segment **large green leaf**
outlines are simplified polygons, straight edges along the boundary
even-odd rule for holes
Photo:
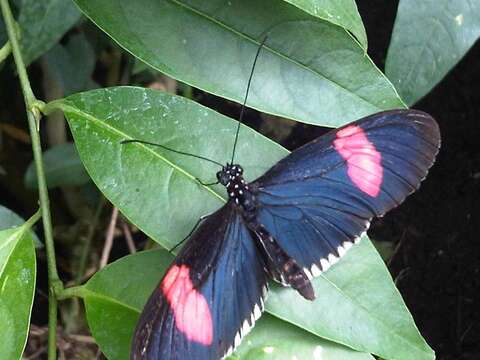
[[[205,182],[216,181],[215,173],[220,170],[219,166],[198,159],[177,154],[162,149],[139,144],[120,144],[121,140],[134,138],[157,142],[176,149],[204,156],[222,163],[230,161],[236,122],[188,99],[149,89],[131,87],[107,88],[69,96],[66,100],[55,103],[64,110],[74,137],[75,143],[87,171],[100,190],[133,222],[146,233],[164,246],[170,248],[188,234],[200,216],[213,211],[224,203],[224,190],[222,186],[204,187],[194,178],[199,178]],[[242,127],[236,158],[245,168],[247,179],[251,180],[260,175],[279,159],[287,153],[283,148],[247,127]]]
[[[131,336],[140,312],[149,295],[172,259],[171,255],[162,250],[157,250],[138,254],[126,257],[110,265],[95,275],[81,291],[86,305],[88,322],[93,335],[104,353],[111,360],[128,359]],[[327,341],[308,333],[301,329],[267,315],[264,315],[251,333],[247,336],[234,356],[243,359],[265,359],[274,357],[276,359],[290,359],[295,356],[300,359],[316,358],[311,354],[321,355],[323,359],[340,359],[363,360],[374,359],[369,354],[357,352],[340,345]]]
[[[420,1],[412,0],[400,0],[391,42],[388,52],[386,64],[386,74],[398,90],[404,100],[409,104],[413,104],[430,91],[457,63],[480,36],[480,1],[462,0],[449,1],[427,0]]]
[[[92,277],[82,289],[82,296],[85,303],[88,323],[91,331],[102,351],[110,360],[123,359],[128,359],[131,337],[140,312],[150,294],[171,261],[172,257],[168,252],[156,250],[141,253],[123,258],[109,265]]]
[[[355,36],[365,50],[367,49],[367,36],[361,18],[354,0],[284,0],[296,6],[312,15],[340,26],[349,31]]]
[[[158,142],[176,149],[206,156],[222,163],[229,160],[236,122],[188,100],[157,91],[130,87],[98,90],[72,96],[49,106],[62,108],[67,116],[80,155],[91,177],[103,193],[135,224],[165,247],[170,248],[188,234],[199,217],[221,206],[225,190],[221,187],[209,188],[200,185],[194,178],[211,181],[218,166],[161,149],[138,144],[119,145],[121,140],[135,138]],[[362,244],[351,250],[337,272],[332,271],[333,279],[321,277],[314,282],[321,301],[307,303],[293,292],[283,291],[273,293],[268,308],[271,312],[316,334],[361,350],[376,353],[386,358],[409,359],[413,353],[417,359],[431,359],[434,355],[419,334],[382,261],[366,239]],[[236,160],[244,166],[247,180],[253,179],[286,154],[285,150],[250,129],[242,128]],[[137,295],[132,295],[134,302]],[[311,306],[307,312],[302,311]]]
[[[78,186],[86,184],[90,179],[86,172],[84,167],[79,157],[76,149],[74,143],[66,143],[52,147],[44,152],[43,157],[47,186],[50,188],[54,188],[60,186]],[[38,183],[35,165],[32,161],[29,165],[25,174],[24,181],[26,187],[31,189],[38,188]]]
[[[385,359],[407,360],[412,359],[435,359],[434,353],[419,333],[412,318],[392,280],[387,268],[369,240],[365,235],[361,242],[348,252],[336,266],[314,281],[314,287],[317,298],[313,303],[299,297],[295,292],[278,287],[273,288],[265,308],[272,314],[289,321],[317,335],[351,347],[357,350],[371,352]]]
[[[14,212],[4,206],[0,205],[0,230],[4,230],[20,226],[26,221]],[[33,230],[29,230],[34,241],[35,247],[42,247],[43,245],[36,234]]]
[[[383,109],[403,107],[402,103],[392,85],[370,60],[356,40],[340,27],[311,15],[281,0],[265,0],[260,2],[252,0],[179,0],[175,1],[159,0],[74,0],[84,13],[123,47],[147,64],[185,83],[238,102],[243,100],[252,63],[260,42],[268,32],[268,37],[257,64],[247,105],[260,110],[309,123],[335,126]]]
[[[0,343],[0,359],[20,359],[27,340],[30,318],[35,286],[36,272],[36,267],[35,252],[31,235],[28,231],[32,224],[28,222],[21,226],[0,231],[0,321],[2,325],[2,340]]]
[[[23,58],[26,64],[28,64],[51,48],[79,19],[81,15],[71,0],[22,0],[18,21],[21,31],[21,42]]]
[[[244,339],[242,344],[232,357],[244,360],[289,360],[296,359],[347,360],[375,360],[372,355],[365,353],[354,351],[339,344],[328,341],[320,338],[265,313],[255,326],[254,330]]]

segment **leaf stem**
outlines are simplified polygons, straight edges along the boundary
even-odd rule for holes
[[[28,229],[29,229],[40,219],[42,210],[40,207],[24,224],[24,226]]]
[[[0,47],[0,64],[10,55],[11,51],[11,47],[10,42],[7,41],[4,46],[3,45],[1,49]]]
[[[83,298],[85,295],[85,289],[83,285],[79,285],[81,286],[75,286],[67,288],[62,289],[57,295],[58,300],[64,300],[72,298]]]
[[[48,360],[56,360],[56,338],[57,316],[57,305],[56,292],[63,290],[63,285],[60,280],[57,271],[49,201],[48,193],[44,171],[42,157],[42,152],[38,127],[41,116],[38,107],[38,102],[35,97],[31,88],[26,69],[22,56],[16,32],[14,19],[9,5],[8,0],[0,0],[0,4],[17,70],[23,94],[26,107],[27,117],[32,143],[32,147],[37,174],[39,189],[40,206],[41,208],[44,231],[47,256],[49,287],[49,292],[48,355]]]

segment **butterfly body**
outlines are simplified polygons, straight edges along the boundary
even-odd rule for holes
[[[251,234],[265,262],[265,269],[272,279],[280,283],[285,286],[291,286],[298,291],[301,295],[310,300],[315,298],[313,289],[307,275],[298,265],[295,260],[286,253],[265,227],[256,220],[258,202],[257,204],[254,186],[253,188],[243,179],[243,168],[237,164],[226,164],[221,171],[216,174],[221,184],[225,186],[228,194],[229,200],[235,203]]]
[[[244,213],[245,217],[249,218],[255,215],[256,207],[256,200],[254,195],[243,177],[243,168],[237,164],[227,164],[217,174],[217,178],[220,183],[226,187],[229,200],[234,202]]]
[[[427,114],[413,110],[393,110],[375,114],[334,130],[294,151],[276,164],[262,176],[250,183],[244,180],[242,166],[227,163],[217,174],[218,181],[226,187],[228,200],[224,206],[203,220],[184,246],[149,299],[142,313],[133,338],[131,358],[137,360],[184,359],[215,360],[229,355],[253,326],[263,310],[268,278],[275,280],[298,291],[305,299],[313,300],[315,296],[311,279],[325,271],[345,254],[368,228],[371,219],[382,215],[399,204],[411,193],[417,189],[434,161],[440,145],[440,133],[435,120]]]

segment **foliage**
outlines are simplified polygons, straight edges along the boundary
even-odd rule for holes
[[[155,85],[161,73],[184,83],[184,95],[193,87],[238,103],[244,98],[250,67],[259,43],[268,35],[254,74],[247,106],[263,112],[310,124],[336,127],[367,114],[414,103],[432,89],[461,58],[480,34],[480,7],[466,0],[440,6],[434,1],[424,1],[419,8],[409,0],[401,0],[386,63],[385,76],[367,55],[367,36],[354,1],[305,0],[229,1],[88,0],[61,1],[57,0],[15,1],[0,0],[3,16],[0,20],[0,71],[18,74],[24,95],[34,159],[24,174],[25,188],[39,190],[49,277],[49,359],[55,359],[56,300],[83,299],[89,330],[107,359],[126,359],[135,322],[147,298],[173,257],[167,251],[186,236],[199,217],[217,208],[226,200],[222,186],[204,187],[197,179],[210,182],[218,169],[200,160],[140,144],[120,145],[121,140],[139,138],[224,162],[229,161],[236,121],[183,96],[138,86],[147,67]],[[321,356],[330,359],[373,359],[373,355],[388,359],[434,359],[434,352],[421,336],[386,268],[367,236],[336,265],[313,283],[320,298],[310,304],[293,291],[274,286],[266,306],[267,312],[232,357],[243,359],[309,357]],[[0,205],[0,317],[8,330],[0,347],[0,358],[21,358],[27,337],[36,278],[35,234],[30,231],[40,212],[26,222],[6,208]],[[98,201],[98,190],[136,227],[163,248],[122,257],[82,283],[88,263],[95,263],[92,242],[101,226],[103,200]],[[242,126],[237,156],[251,181],[289,152],[248,126]],[[72,215],[77,218],[75,233],[53,231],[47,189],[60,188]],[[58,279],[52,235],[57,243],[63,240],[79,260],[72,262],[71,280],[75,286],[68,288]],[[44,104],[34,96],[24,67],[32,62],[39,64],[45,78],[44,95],[51,101]],[[71,308],[63,307],[62,322],[69,329],[69,316],[81,323],[73,301]],[[65,114],[73,140],[72,144],[59,118],[57,110]],[[4,126],[1,130],[20,140],[19,130]],[[40,157],[40,132],[50,145]],[[104,69],[106,75],[91,77],[97,68]],[[64,139],[56,144],[51,138],[60,132]],[[13,7],[18,23],[13,23],[9,7]],[[145,65],[137,71],[132,72],[134,62]],[[15,63],[5,60],[12,49]],[[41,113],[51,118],[41,121]]]

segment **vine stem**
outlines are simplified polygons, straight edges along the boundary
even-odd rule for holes
[[[106,199],[102,196],[96,209],[92,219],[91,218],[90,222],[87,235],[85,239],[80,257],[79,266],[78,265],[77,275],[75,279],[75,285],[80,285],[82,279],[85,273],[87,262],[88,255],[90,251],[91,245],[95,232],[96,228],[98,224],[101,213],[106,203]],[[66,291],[67,289],[63,290]]]
[[[11,52],[11,47],[9,42],[8,42],[1,48],[0,49],[0,64],[8,57]]]
[[[63,291],[63,285],[60,280],[57,272],[50,208],[48,193],[42,159],[42,152],[38,126],[41,116],[38,107],[40,103],[35,97],[31,88],[15,29],[15,24],[8,0],[0,0],[0,4],[17,70],[25,102],[27,117],[32,143],[32,147],[38,182],[40,205],[42,213],[42,219],[44,230],[48,270],[49,289],[48,356],[48,360],[56,360],[57,297],[55,296]]]

